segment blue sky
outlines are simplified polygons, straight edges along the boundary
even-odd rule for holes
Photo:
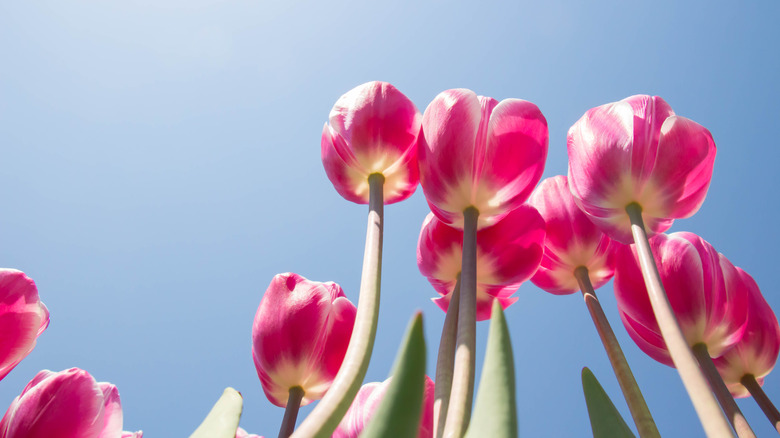
[[[250,432],[275,437],[283,413],[264,398],[251,357],[251,323],[263,292],[275,273],[293,271],[313,280],[338,282],[356,303],[367,209],[341,199],[327,180],[319,158],[319,136],[332,104],[346,91],[371,79],[392,82],[422,109],[442,90],[461,86],[498,99],[517,97],[535,102],[547,117],[551,137],[545,176],[566,173],[565,131],[589,108],[636,94],[662,95],[678,113],[710,128],[719,151],[707,200],[694,217],[676,222],[672,230],[697,232],[756,279],[772,307],[780,310],[780,295],[774,290],[778,172],[776,121],[780,118],[778,2],[737,4],[725,2],[486,2],[280,2],[167,0],[122,2],[72,1],[8,2],[0,3],[0,184],[5,205],[0,210],[0,266],[22,269],[36,281],[52,320],[33,353],[0,383],[0,405],[7,406],[38,370],[78,367],[120,387],[126,430],[143,429],[148,437],[188,436],[226,386],[236,387],[246,398],[242,426]],[[516,354],[521,436],[589,436],[590,430],[580,384],[580,368],[590,367],[628,419],[628,412],[580,296],[550,296],[529,283],[518,290],[519,301],[506,311]],[[429,300],[435,293],[415,267],[416,239],[428,208],[420,189],[410,200],[387,207],[382,302],[377,348],[366,379],[384,380],[407,322],[416,308],[424,312],[431,375],[443,314]],[[664,437],[704,436],[676,372],[644,355],[629,339],[619,321],[610,284],[598,292]],[[739,402],[759,436],[774,432],[751,399]],[[780,399],[780,383],[770,374],[764,387],[773,399]],[[481,356],[488,327],[480,325],[478,348]]]

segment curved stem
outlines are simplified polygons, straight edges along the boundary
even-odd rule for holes
[[[607,354],[628,406],[640,437],[645,438],[649,437],[660,438],[659,432],[622,350],[615,335],[597,298],[586,267],[580,266],[574,270],[574,275],[578,282],[586,304]]]
[[[745,374],[740,381],[748,390],[779,434],[780,432],[780,413],[778,410],[768,397],[756,380],[754,375],[750,374]]]
[[[727,417],[731,423],[739,438],[755,438],[755,434],[750,427],[720,375],[712,360],[705,343],[699,342],[692,347],[693,353],[707,379]]]
[[[289,389],[289,396],[283,419],[279,433],[278,438],[287,438],[293,433],[302,399],[304,395],[304,391],[302,387],[298,386],[295,386]]]
[[[630,219],[633,237],[635,242],[642,272],[650,301],[663,338],[671,357],[699,417],[701,423],[708,437],[734,437],[731,429],[693,355],[685,339],[671,307],[660,277],[649,243],[642,217],[641,207],[635,203],[631,203],[625,208]]]
[[[476,303],[476,234],[479,211],[472,206],[464,210],[463,250],[462,254],[460,304],[458,309],[457,334],[457,345],[455,353],[453,374],[449,404],[443,437],[462,437],[465,433],[469,423],[472,405],[475,375]]]
[[[434,437],[439,438],[443,435],[446,416],[449,404],[450,394],[453,372],[453,363],[454,359],[458,317],[460,293],[460,278],[459,278],[452,293],[443,326],[440,344],[439,346],[435,380],[435,393],[433,413]],[[443,411],[444,415],[440,415]]]
[[[366,374],[376,334],[379,310],[384,209],[383,198],[384,177],[380,174],[371,174],[368,179],[370,192],[368,221],[360,290],[356,318],[352,334],[343,363],[333,382],[323,398],[294,433],[292,437],[314,437],[329,438],[345,414],[358,391]]]

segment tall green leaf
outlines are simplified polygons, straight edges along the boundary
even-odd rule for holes
[[[209,413],[201,424],[189,438],[235,438],[236,432],[238,427],[243,405],[243,400],[241,394],[233,388],[228,387],[224,390],[223,394],[213,407]]]
[[[634,438],[634,435],[592,372],[585,366],[582,371],[582,378],[583,388],[593,433],[594,438]]]
[[[425,362],[426,356],[421,313],[417,312],[407,328],[405,339],[397,356],[393,369],[392,378],[384,397],[372,418],[362,433],[360,438],[413,437],[418,435],[425,381]]]
[[[510,337],[503,311],[496,299],[493,306],[486,351],[473,415],[466,434],[467,438],[487,437],[502,438],[514,438],[518,436],[518,426],[515,387],[514,362]]]

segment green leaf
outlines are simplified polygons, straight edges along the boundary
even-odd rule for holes
[[[243,400],[241,394],[233,388],[228,387],[224,390],[223,394],[213,407],[207,416],[201,424],[189,438],[235,438],[236,433],[242,411]]]
[[[466,434],[467,438],[477,437],[514,438],[518,437],[518,426],[515,387],[514,362],[510,337],[503,311],[497,299],[493,305],[486,351],[473,415]]]
[[[582,383],[594,438],[634,438],[634,435],[592,372],[585,366],[582,371]]]
[[[413,437],[418,435],[425,382],[425,362],[426,356],[421,314],[419,311],[413,318],[407,329],[405,339],[397,356],[393,369],[392,378],[384,397],[372,418],[360,436],[364,438],[399,437]]]

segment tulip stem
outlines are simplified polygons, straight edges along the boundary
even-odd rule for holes
[[[293,437],[307,438],[312,437],[329,438],[349,408],[361,385],[367,371],[375,339],[379,312],[384,211],[383,190],[384,178],[382,174],[375,173],[368,176],[369,190],[369,208],[366,241],[356,319],[345,357],[341,367],[329,389],[323,398],[294,433]]]
[[[462,437],[465,433],[469,423],[473,398],[475,374],[476,314],[476,256],[477,248],[476,235],[479,212],[475,207],[468,207],[463,211],[464,219],[462,260],[461,269],[461,285],[457,325],[457,337],[450,397],[444,432],[445,437]]]
[[[779,434],[780,432],[780,412],[771,401],[758,383],[754,375],[752,374],[745,374],[740,381],[748,390]]]
[[[755,438],[755,434],[750,427],[723,380],[713,362],[705,343],[699,342],[692,347],[693,353],[708,381],[726,415],[739,438]]]
[[[641,438],[661,438],[658,430],[639,387],[615,335],[597,297],[589,277],[588,269],[584,266],[579,266],[574,270],[574,275],[577,280],[587,307],[595,325],[631,413],[638,432]]]
[[[451,385],[453,376],[453,364],[455,352],[460,294],[460,275],[450,298],[442,330],[441,340],[439,345],[435,380],[435,394],[433,412],[433,423],[435,430],[434,437],[439,438],[443,436],[447,410],[449,405]]]
[[[704,429],[708,437],[734,437],[729,424],[712,393],[706,380],[685,338],[673,312],[659,274],[650,246],[643,220],[641,207],[636,203],[632,203],[625,207],[631,223],[631,228],[648,294],[659,328],[672,360],[681,378]]]
[[[287,438],[293,433],[302,399],[304,395],[304,391],[302,387],[298,386],[294,386],[289,389],[289,395],[287,404],[279,433],[278,438]]]

